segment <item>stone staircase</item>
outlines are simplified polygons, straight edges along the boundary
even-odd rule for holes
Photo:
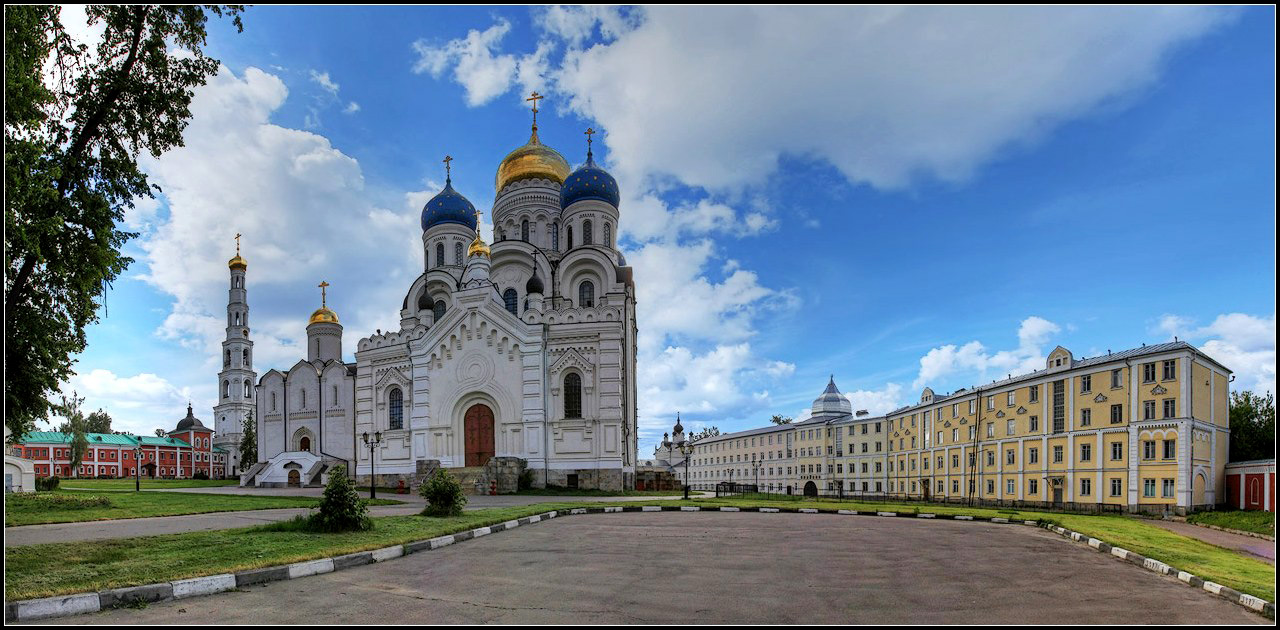
[[[267,466],[267,462],[260,462],[255,464],[245,472],[240,475],[239,487],[252,486],[256,476],[260,471]]]
[[[485,467],[464,467],[449,469],[449,473],[457,479],[462,486],[464,494],[471,495],[485,495],[489,494],[489,482]]]

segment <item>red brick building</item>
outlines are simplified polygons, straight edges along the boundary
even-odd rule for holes
[[[1262,510],[1276,512],[1276,459],[1228,463],[1225,469],[1227,480],[1227,492],[1226,501],[1232,508],[1244,510]]]

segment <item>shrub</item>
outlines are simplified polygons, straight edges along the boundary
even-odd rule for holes
[[[14,493],[6,496],[5,502],[8,509],[37,511],[70,510],[111,507],[111,501],[105,496],[75,494],[63,493],[36,493]]]
[[[373,528],[373,523],[368,514],[368,502],[360,497],[350,479],[347,478],[345,466],[337,465],[330,470],[329,478],[316,514],[312,515],[310,519],[314,531],[327,532],[365,531]]]
[[[444,469],[440,468],[420,486],[419,494],[427,500],[427,506],[421,514],[428,516],[444,517],[451,516],[460,516],[467,501],[460,483]]]
[[[36,478],[35,482],[36,490],[41,491],[52,491],[58,488],[60,480],[57,476],[51,476],[53,477]]]
[[[205,471],[201,470],[194,473],[192,478],[196,480],[208,480],[210,475]]]
[[[530,469],[526,469],[520,473],[518,480],[518,490],[528,490],[533,488],[534,472]]]

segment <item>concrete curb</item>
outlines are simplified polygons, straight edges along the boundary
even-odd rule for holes
[[[251,585],[306,577],[381,562],[424,551],[429,551],[495,533],[568,515],[663,511],[690,512],[704,511],[824,514],[987,522],[1001,524],[1044,527],[1065,537],[1163,575],[1173,575],[1183,582],[1275,619],[1275,604],[1208,581],[1160,562],[1061,527],[1028,520],[1011,522],[1008,518],[909,512],[863,511],[821,508],[796,508],[669,506],[644,506],[626,505],[555,510],[514,520],[437,537],[373,550],[289,564],[139,586],[29,600],[6,602],[5,620],[22,622],[96,612],[141,601],[150,603],[216,593]]]
[[[1191,525],[1234,534],[1261,539],[1271,542],[1277,542],[1275,537],[1253,532],[1229,528],[1208,524],[1195,523],[1184,521]]]
[[[1230,588],[1207,580],[1159,561],[1125,549],[1111,545],[1095,538],[1058,526],[1045,524],[1045,528],[1073,541],[1083,543],[1099,552],[1108,554],[1117,558],[1137,565],[1157,574],[1174,576],[1184,583],[1245,607],[1272,620],[1276,619],[1275,604],[1254,596],[1242,593]]]

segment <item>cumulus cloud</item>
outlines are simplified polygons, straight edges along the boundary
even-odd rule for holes
[[[1259,393],[1276,392],[1276,315],[1258,316],[1240,313],[1220,314],[1209,324],[1200,328],[1194,318],[1167,314],[1161,317],[1155,327],[1157,331],[1194,343],[1209,356],[1233,371],[1236,377],[1235,388],[1250,390]]]
[[[686,347],[670,346],[648,356],[642,354],[638,369],[641,437],[656,438],[672,426],[677,411],[686,414],[712,414],[746,406],[758,407],[768,402],[767,384],[789,376],[794,372],[794,364],[777,361],[761,361],[753,353],[749,343],[722,344],[705,353],[697,353]],[[641,453],[648,451],[642,446]]]
[[[940,382],[962,376],[985,380],[989,374],[996,374],[1000,379],[1010,373],[1019,374],[1043,368],[1045,354],[1043,347],[1053,335],[1061,331],[1061,327],[1051,321],[1032,315],[1021,322],[1017,335],[1019,344],[1015,349],[991,352],[980,342],[975,340],[959,346],[950,344],[933,348],[920,359],[920,367],[917,379],[912,384],[912,389],[919,389],[931,383],[936,385]]]
[[[467,104],[474,107],[485,104],[507,92],[518,73],[519,63],[514,54],[494,54],[500,48],[502,39],[511,31],[511,22],[500,18],[494,25],[483,31],[471,29],[465,37],[449,41],[442,45],[433,45],[424,40],[415,41],[411,47],[419,56],[413,67],[413,73],[427,73],[438,79],[451,67],[453,80],[464,87],[467,98]]]
[[[182,414],[177,412],[189,401],[198,409],[210,409],[215,400],[195,397],[191,387],[180,387],[155,374],[144,373],[123,377],[104,369],[94,369],[86,373],[74,375],[62,388],[63,392],[69,394],[73,391],[85,399],[81,409],[86,413],[101,408],[106,409],[112,417],[112,430],[151,436],[156,428],[172,430]],[[203,416],[198,410],[197,417]],[[55,424],[61,420],[54,418]],[[206,413],[202,418],[209,419]]]
[[[319,72],[314,69],[310,71],[310,77],[312,81],[331,94],[335,96],[338,94],[340,87],[338,84],[332,81],[328,72]]]
[[[905,392],[901,384],[890,382],[880,389],[874,390],[858,390],[843,393],[850,401],[854,411],[865,410],[872,415],[881,415],[903,406]]]

